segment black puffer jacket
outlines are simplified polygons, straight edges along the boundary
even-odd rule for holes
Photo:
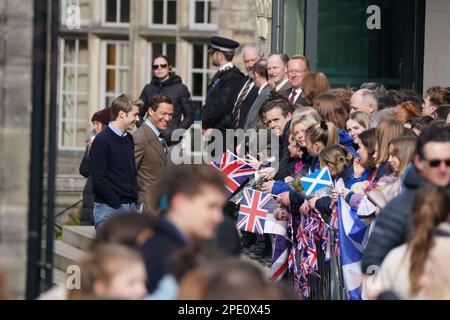
[[[90,151],[86,150],[83,158],[79,168],[79,172],[83,177],[87,178],[87,180],[83,192],[82,208],[81,217],[81,222],[80,220],[81,225],[94,225],[93,212],[94,203],[95,197],[92,188],[91,162],[89,155],[89,152]]]
[[[395,198],[382,209],[373,231],[370,237],[362,259],[362,271],[370,274],[374,271],[372,266],[380,266],[387,254],[394,248],[407,242],[412,230],[411,212],[415,195],[418,189],[427,184],[427,181],[419,175],[416,168],[412,167],[405,178],[403,188],[403,192]]]
[[[172,121],[169,123],[169,127],[163,132],[164,138],[169,145],[179,142],[179,140],[175,141],[171,141],[171,135],[174,130],[179,129],[188,129],[194,121],[195,112],[190,93],[188,89],[182,82],[181,78],[177,75],[173,73],[170,73],[169,79],[161,83],[156,77],[153,77],[152,81],[143,88],[140,98],[144,103],[144,107],[140,112],[141,120],[145,115],[148,104],[155,95],[164,95],[168,96],[172,99],[174,106],[174,112]]]

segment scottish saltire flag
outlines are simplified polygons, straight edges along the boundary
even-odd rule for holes
[[[272,214],[271,208],[278,205],[271,194],[247,188],[245,188],[243,192],[243,197],[241,202],[236,225],[237,229],[253,233],[264,234],[265,227],[267,216]]]
[[[338,204],[339,246],[344,283],[350,300],[362,300],[361,294],[362,276],[361,263],[363,252],[367,238],[366,234],[368,230],[367,226],[358,218],[356,210],[351,208],[342,197],[339,197]]]
[[[288,240],[285,236],[277,235],[275,237],[273,254],[272,259],[272,263],[269,280],[277,282],[280,281],[288,270],[288,264],[289,250],[290,244]]]
[[[212,162],[211,165],[220,171],[221,171],[225,179],[226,188],[230,194],[234,193],[240,186],[244,182],[252,177],[257,170],[249,164],[244,161],[231,152],[232,151],[227,150],[223,155]]]
[[[328,186],[332,186],[333,184],[330,173],[326,167],[321,170],[317,170],[312,173],[311,174],[301,178],[301,182],[307,196],[323,188]]]

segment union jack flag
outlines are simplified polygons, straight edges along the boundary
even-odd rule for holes
[[[310,216],[309,217],[309,221],[305,228],[306,231],[311,233],[315,233],[319,231],[320,227],[321,221],[320,217],[314,212],[311,212]]]
[[[310,244],[310,245],[307,250],[307,252],[306,263],[309,270],[318,270],[317,259],[317,250],[314,242],[313,240]]]
[[[304,248],[308,247],[308,239],[303,229],[303,225],[299,225],[297,230],[296,239],[298,242],[298,249],[296,250],[300,250]]]
[[[245,188],[243,194],[243,198],[240,205],[240,209],[238,214],[237,225],[236,225],[238,229],[253,233],[264,234],[264,227],[266,220],[268,214],[271,214],[268,209],[272,207],[274,201],[271,194],[247,188]]]
[[[330,222],[330,224],[329,224],[331,228],[337,230],[338,228],[338,216],[337,207],[335,207],[332,212]]]
[[[236,156],[231,151],[227,150],[221,157],[213,161],[213,162],[210,164],[221,172],[225,179],[225,185],[230,195],[235,192],[245,180],[250,179],[256,171],[256,169]]]
[[[287,239],[283,236],[275,235],[275,239],[274,252],[272,259],[272,263],[270,275],[270,280],[278,282],[282,279],[288,268],[289,243]]]

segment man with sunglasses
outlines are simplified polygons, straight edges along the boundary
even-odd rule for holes
[[[168,57],[164,55],[159,55],[153,58],[152,65],[152,78],[150,83],[146,84],[141,93],[140,98],[144,103],[144,107],[140,111],[140,118],[144,123],[149,104],[154,96],[161,95],[167,96],[173,101],[173,116],[167,128],[162,131],[161,133],[169,146],[179,143],[181,139],[172,139],[172,134],[175,130],[180,129],[188,130],[194,121],[195,115],[195,111],[188,88],[182,83],[182,79],[172,69]]]
[[[412,231],[411,221],[412,215],[412,204],[416,193],[418,189],[428,184],[432,184],[443,187],[449,188],[450,180],[450,126],[443,127],[431,127],[426,129],[418,138],[416,153],[414,159],[414,166],[409,170],[404,179],[401,194],[395,198],[382,209],[370,238],[363,256],[362,265],[363,272],[367,274],[372,274],[379,267],[390,250],[405,243],[408,239]]]

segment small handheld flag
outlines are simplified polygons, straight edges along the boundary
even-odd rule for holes
[[[326,167],[321,170],[317,170],[310,174],[302,178],[301,179],[302,184],[305,191],[306,196],[328,186],[332,186],[333,184],[330,173]]]
[[[214,160],[214,161],[210,164],[221,172],[225,179],[226,188],[230,194],[234,193],[240,186],[245,181],[253,176],[256,171],[252,166],[236,156],[231,151],[227,150],[222,156]]]
[[[271,213],[270,207],[277,206],[277,202],[273,199],[271,194],[247,188],[245,188],[243,192],[243,197],[238,215],[236,227],[240,230],[260,234],[264,234],[266,219]]]

